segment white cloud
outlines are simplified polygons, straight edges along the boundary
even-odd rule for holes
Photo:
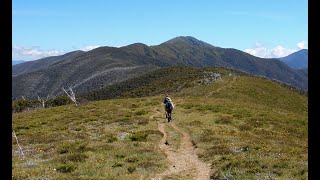
[[[80,49],[80,50],[85,51],[89,51],[96,48],[101,47],[96,45],[90,45],[92,46],[88,46],[81,48]]]
[[[16,46],[16,45],[12,47],[12,58],[15,60],[34,60],[39,59],[44,57],[60,55],[64,53],[64,51],[60,50],[42,50],[36,47],[26,47]]]
[[[275,48],[271,49],[271,57],[278,58],[280,57],[284,57],[297,51],[296,49],[291,49],[285,48],[281,46],[276,46]]]
[[[279,45],[273,48],[269,49],[263,46],[263,44],[257,42],[254,48],[248,48],[244,50],[246,52],[250,54],[258,57],[267,58],[279,58],[284,57],[297,51],[301,49],[303,49],[307,48],[306,42],[304,41],[302,41],[297,44],[298,49],[293,49],[282,47],[284,46]]]
[[[267,48],[263,47],[263,45],[261,43],[257,42],[256,42],[255,48],[248,49],[244,49],[246,50],[244,51],[252,55],[259,57],[266,57],[268,56],[268,52]]]
[[[306,49],[307,45],[305,41],[302,41],[298,43],[297,46],[299,49]]]

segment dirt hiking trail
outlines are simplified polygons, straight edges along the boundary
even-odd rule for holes
[[[165,171],[161,173],[156,175],[152,180],[161,180],[165,177],[172,176],[179,176],[179,177],[183,176],[183,179],[208,180],[210,179],[210,175],[212,174],[212,170],[210,169],[210,165],[203,162],[199,159],[196,153],[196,149],[193,144],[189,134],[180,128],[176,126],[174,122],[167,123],[167,121],[163,119],[160,111],[156,108],[156,114],[149,117],[154,120],[162,118],[161,121],[157,120],[158,124],[158,130],[163,133],[163,137],[158,145],[161,150],[165,153],[170,163],[169,168]],[[182,136],[180,143],[179,149],[175,149],[168,144],[167,139],[168,141],[168,136],[165,129],[167,125],[171,126],[174,130],[181,134]]]

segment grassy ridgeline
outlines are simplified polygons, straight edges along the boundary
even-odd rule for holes
[[[188,130],[192,137],[198,148],[198,156],[204,161],[211,163],[212,167],[218,170],[216,176],[222,179],[226,177],[238,179],[266,179],[270,178],[297,179],[307,179],[308,175],[308,114],[307,97],[299,94],[276,84],[270,81],[266,81],[252,77],[240,76],[227,78],[223,81],[211,86],[186,89],[176,95],[177,107],[175,113],[177,125]]]
[[[207,85],[199,84],[184,88],[180,91],[171,95],[176,107],[173,113],[173,121],[180,127],[188,131],[197,147],[197,153],[200,159],[211,164],[213,168],[217,170],[216,177],[220,178],[227,177],[237,179],[265,179],[272,178],[295,179],[306,179],[308,175],[308,159],[307,132],[308,114],[307,97],[271,81],[264,80],[260,78],[245,76],[229,76],[227,72],[221,81],[217,81]],[[154,174],[165,170],[169,162],[159,148],[158,143],[163,136],[158,130],[156,120],[165,121],[159,117],[149,119],[155,112],[156,108],[163,110],[160,104],[163,97],[157,96],[139,98],[115,99],[92,102],[79,107],[69,105],[13,114],[13,128],[16,132],[21,146],[25,154],[24,159],[19,156],[18,147],[13,140],[13,179],[26,178],[41,178],[72,179],[77,177],[85,179],[130,179],[149,178]],[[171,128],[167,128],[170,143],[174,146],[179,146],[179,134]],[[194,78],[191,82],[197,83],[199,79]]]
[[[50,108],[27,112],[20,113],[13,115],[13,128],[16,132],[21,146],[26,156],[25,159],[21,159],[18,154],[18,147],[13,140],[13,148],[14,152],[13,159],[13,174],[15,178],[32,177],[44,177],[65,178],[72,179],[77,177],[98,179],[104,177],[116,177],[120,175],[125,179],[139,178],[141,174],[147,174],[163,170],[165,166],[166,161],[165,157],[157,147],[158,141],[162,138],[162,134],[157,130],[157,124],[154,120],[150,120],[149,116],[154,114],[154,107],[159,104],[160,98],[151,98],[147,99],[127,99],[91,102],[84,106],[77,107],[70,105]]]
[[[89,93],[79,94],[78,96],[91,101],[119,98],[145,97],[154,96],[168,92],[172,93],[179,92],[184,89],[196,86],[201,86],[205,84],[209,84],[213,82],[213,78],[211,77],[212,73],[218,73],[224,78],[228,78],[229,75],[236,76],[251,76],[246,73],[230,69],[222,68],[214,67],[216,68],[205,68],[183,67],[171,67],[169,68],[162,68],[135,78],[130,79],[120,83],[102,88],[98,90]],[[292,89],[303,94],[303,91],[298,89],[291,86],[286,85],[282,83],[278,83],[287,88]],[[271,80],[261,81],[260,85],[266,83],[266,85],[261,85],[263,86],[259,88],[264,88],[269,85]],[[242,90],[247,90],[247,86],[255,86],[255,84],[249,84],[245,85],[241,85]],[[277,94],[277,90],[270,93]],[[257,98],[263,99],[264,97],[257,96]],[[256,75],[253,79],[257,79]],[[267,78],[260,77],[259,78],[265,79]],[[250,94],[247,95],[251,96]]]

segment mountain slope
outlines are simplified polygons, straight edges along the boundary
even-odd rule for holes
[[[86,52],[79,56],[52,64],[48,67],[22,74],[13,77],[13,93],[14,97],[19,97],[23,95],[29,98],[35,98],[37,93],[42,96],[48,96],[45,94],[56,95],[60,95],[64,92],[60,89],[63,87],[72,86],[77,93],[82,92],[89,91],[93,88],[98,89],[104,86],[120,82],[141,73],[146,72],[156,67],[144,62],[149,60],[145,59],[140,60],[139,58],[132,55],[128,56],[127,53],[117,48],[106,47],[102,47],[91,51]]]
[[[72,85],[76,91],[81,93],[93,91],[137,76],[149,71],[159,68],[173,66],[211,67],[216,66],[233,68],[242,71],[263,76],[281,81],[306,90],[308,83],[307,76],[299,71],[290,68],[282,62],[277,59],[265,59],[256,57],[235,49],[227,49],[213,46],[197,39],[188,36],[186,37],[178,37],[156,46],[148,46],[141,43],[137,43],[119,48],[109,47],[102,47],[86,52],[82,52],[71,58],[67,58],[58,62],[44,65],[37,65],[32,62],[28,62],[28,67],[24,66],[16,66],[13,73],[20,74],[13,77],[13,98],[18,98],[22,96],[28,96],[28,98],[36,98],[35,94],[39,94],[44,97],[48,94],[59,95],[62,86]]]
[[[198,68],[181,68],[174,71],[170,70],[174,76],[181,72],[177,79],[181,79],[180,83],[190,84],[179,90],[170,92],[170,96],[175,105],[172,122],[167,123],[163,116],[162,93],[140,98],[128,98],[124,95],[122,99],[115,99],[90,102],[77,107],[70,105],[13,114],[12,125],[25,155],[23,159],[16,141],[12,140],[12,174],[14,179],[74,179],[78,178],[91,179],[121,178],[122,179],[151,179],[160,176],[164,179],[188,179],[201,177],[196,169],[192,169],[194,164],[190,163],[183,157],[180,164],[171,164],[176,162],[165,152],[167,148],[178,154],[177,159],[184,154],[179,150],[186,147],[186,142],[192,145],[191,154],[195,153],[198,160],[211,166],[210,176],[215,179],[231,178],[236,179],[308,179],[308,98],[276,82],[257,77],[250,76],[221,68],[204,69],[197,76]],[[210,73],[223,73],[222,80],[210,81]],[[144,87],[151,87],[159,82],[167,82],[156,75],[154,82]],[[135,94],[146,92],[146,88],[136,89]],[[185,171],[180,171],[181,164],[185,164]],[[167,143],[161,143],[164,137]]]
[[[35,61],[30,61],[23,63],[15,65],[12,68],[12,73],[14,76],[17,75],[26,73],[43,69],[49,67],[49,66],[59,62],[75,58],[75,57],[79,56],[85,52],[83,51],[72,51],[74,52],[70,52],[63,55],[57,56],[53,56],[45,58],[40,59]]]
[[[12,65],[20,64],[25,62],[27,61],[21,60],[13,60],[12,63]]]
[[[249,73],[268,77],[269,78],[278,80],[295,86],[303,89],[307,89],[307,77],[295,70],[290,68],[285,64],[276,59],[269,59],[259,58],[246,53],[235,49],[214,47],[201,41],[199,41],[197,45],[193,45],[196,43],[185,43],[190,37],[178,37],[180,38],[175,38],[173,42],[172,41],[166,42],[158,46],[153,47],[164,54],[168,57],[174,59],[180,63],[177,64],[183,64],[188,66],[203,67],[217,66],[233,68],[237,70],[244,71]]]
[[[189,87],[198,86],[204,84],[208,84],[213,82],[212,74],[217,73],[223,77],[231,75],[235,75],[250,76],[250,75],[242,72],[224,68],[204,68],[182,67],[169,67],[155,70],[137,77],[109,86],[87,93],[79,94],[79,96],[92,101],[95,100],[100,100],[124,97],[132,98],[133,97],[138,97],[153,96],[158,94],[173,93]],[[302,94],[304,92],[291,86],[289,86],[280,83],[280,85],[285,86],[290,89],[294,90]],[[278,83],[280,81],[273,81]],[[266,79],[262,77],[258,78]]]
[[[303,49],[284,57],[279,59],[288,65],[289,66],[295,69],[301,69],[308,68],[308,49]]]

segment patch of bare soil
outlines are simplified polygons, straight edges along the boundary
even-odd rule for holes
[[[176,126],[176,124],[172,122],[168,123],[157,121],[158,123],[158,129],[163,133],[163,137],[159,143],[159,147],[166,155],[170,163],[169,168],[165,171],[161,173],[156,175],[152,180],[161,180],[166,177],[174,176],[183,177],[183,179],[206,180],[210,179],[210,175],[213,174],[209,164],[202,162],[198,157],[196,153],[196,149],[193,144],[189,134],[180,128]],[[167,142],[168,136],[166,132],[165,127],[167,124],[171,126],[175,131],[179,132],[182,136],[180,143],[179,149],[175,149]],[[154,119],[155,116],[161,114],[158,109],[156,114],[150,117]]]

